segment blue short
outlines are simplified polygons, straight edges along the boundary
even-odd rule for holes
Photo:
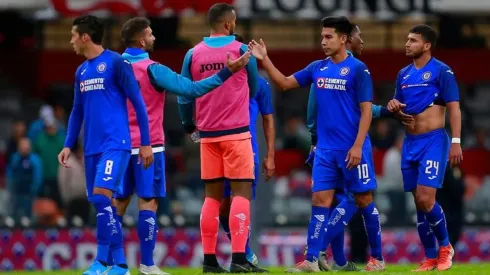
[[[138,155],[132,155],[130,160],[129,165],[122,182],[114,195],[115,198],[127,198],[133,195],[135,191],[139,198],[145,198],[145,199],[166,197],[165,165],[165,156],[164,152],[154,153],[154,161],[151,166],[146,169],[143,168],[142,163],[138,163]]]
[[[96,187],[111,190],[115,192],[120,184],[128,165],[131,154],[129,151],[119,150],[110,150],[102,153],[86,156],[84,160],[85,164],[86,187],[88,200],[91,201],[93,190]]]
[[[450,143],[449,137],[444,129],[438,129],[430,132],[418,135],[406,135],[403,145],[402,154],[401,167],[402,171],[404,188],[405,192],[410,192],[417,188],[417,184],[435,188],[441,188],[443,183],[449,155]]]
[[[251,199],[254,200],[255,200],[256,194],[256,188],[258,180],[260,175],[259,176],[260,167],[258,163],[254,163],[254,169],[255,179],[253,179],[252,184],[252,194]],[[230,183],[228,180],[225,180],[223,198],[228,198],[232,196],[232,193]]]
[[[360,193],[375,190],[377,186],[376,177],[374,169],[374,163],[371,149],[363,149],[361,161],[357,168],[347,169],[347,162],[345,161],[348,151],[349,150],[333,150],[318,148],[317,146],[313,167],[312,192],[317,192],[335,189],[345,189],[349,192],[354,193]]]

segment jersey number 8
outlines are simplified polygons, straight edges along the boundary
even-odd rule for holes
[[[106,163],[105,169],[104,173],[107,175],[111,175],[112,174],[113,162],[112,160],[107,160]]]

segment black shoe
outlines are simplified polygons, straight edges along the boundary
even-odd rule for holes
[[[220,266],[209,266],[203,265],[203,272],[204,274],[209,273],[229,273],[228,271]]]
[[[248,264],[250,265],[252,271],[250,272],[255,273],[269,273],[269,271],[265,269],[263,269],[249,262]]]
[[[248,262],[245,264],[241,264],[231,263],[230,269],[230,273],[252,273],[252,267]]]

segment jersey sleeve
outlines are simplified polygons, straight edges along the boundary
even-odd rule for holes
[[[311,136],[312,141],[312,145],[316,145],[317,141],[317,108],[316,97],[315,88],[314,84],[312,84],[310,90],[307,108],[307,125],[309,129]]]
[[[248,84],[250,92],[250,98],[254,98],[259,91],[260,87],[259,82],[259,76],[256,57],[252,56],[251,56],[249,60],[249,62],[246,66],[246,68],[248,79]],[[248,49],[247,45],[243,44],[240,50],[240,54],[243,55]]]
[[[263,79],[259,82],[261,83],[259,92],[256,96],[256,100],[258,104],[259,110],[262,116],[272,114],[273,112],[273,106],[272,102],[271,89],[269,83],[265,80]]]
[[[74,101],[73,108],[69,117],[67,135],[65,140],[64,147],[72,148],[74,147],[79,135],[83,121],[84,113],[83,105],[82,96],[80,89],[80,84],[78,75],[80,69],[78,69],[75,75],[74,92]]]
[[[445,103],[446,102],[447,103],[460,100],[459,93],[458,85],[455,78],[453,71],[447,66],[443,67],[442,66],[439,76],[439,82],[441,95]]]
[[[361,63],[361,64],[357,66],[356,71],[355,89],[357,93],[357,97],[358,103],[367,102],[372,102],[373,100],[373,86],[371,76],[369,71],[365,65]]]
[[[298,83],[300,87],[305,87],[313,83],[313,73],[317,66],[320,61],[320,59],[309,64],[308,66],[301,70],[293,74],[294,77]]]
[[[121,57],[117,57],[114,61],[115,76],[116,78],[115,82],[117,83],[119,88],[121,89],[131,102],[135,110],[140,131],[141,137],[141,145],[146,146],[150,145],[149,122],[147,110],[137,82],[131,65],[129,61]]]
[[[400,71],[397,76],[395,84],[395,93],[393,98],[401,102],[403,102],[403,99],[401,89],[401,82],[400,78],[402,77],[402,71]]]
[[[186,133],[191,133],[196,129],[195,123],[193,117],[195,106],[195,99],[190,97],[182,96],[177,96],[178,104],[178,109],[182,124]],[[193,49],[190,49],[186,54],[184,59],[182,68],[181,75],[191,80],[192,80],[191,67],[192,63],[192,59]]]
[[[150,65],[147,70],[150,81],[153,86],[164,89],[168,92],[188,97],[199,97],[213,90],[223,84],[228,78],[232,76],[232,72],[228,68],[224,68],[214,75],[194,83],[192,80],[176,73],[166,66],[155,62],[154,64]]]

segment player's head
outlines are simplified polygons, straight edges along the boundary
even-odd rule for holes
[[[87,47],[94,45],[102,45],[102,41],[104,33],[104,26],[101,20],[97,17],[90,15],[77,17],[73,22],[71,33],[71,43],[75,51],[78,55],[82,55]]]
[[[347,18],[343,16],[330,16],[322,19],[322,47],[326,55],[329,56],[335,55],[344,48],[345,51],[345,47],[352,32],[353,26],[351,22]]]
[[[361,37],[361,31],[358,25],[354,24],[353,23],[353,28],[350,36],[348,42],[349,49],[353,54],[353,55],[357,57],[361,55],[362,54],[363,46],[363,41]]]
[[[239,42],[244,43],[244,39],[243,38],[240,34],[236,33],[233,33],[234,37],[235,35],[235,40]]]
[[[410,29],[407,39],[406,48],[406,56],[412,58],[417,58],[421,56],[426,53],[430,53],[431,50],[435,47],[436,43],[437,35],[435,30],[431,27],[427,25],[421,24],[423,25],[417,25]]]
[[[224,3],[217,3],[212,6],[209,10],[208,15],[208,21],[212,30],[217,33],[228,35],[233,35],[236,24],[236,14],[234,10],[234,7],[228,4]]]
[[[136,17],[127,21],[123,26],[121,31],[121,35],[123,43],[125,47],[132,47],[144,49],[145,51],[149,52],[153,51],[155,38],[152,33],[152,30],[150,26],[150,22],[147,18],[141,17]]]

